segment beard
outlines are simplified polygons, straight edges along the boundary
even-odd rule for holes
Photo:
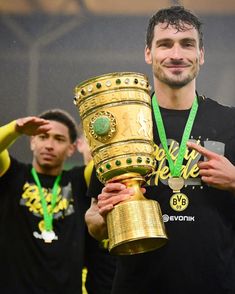
[[[199,70],[199,61],[197,60],[190,72],[186,74],[180,70],[176,69],[173,73],[169,74],[165,73],[161,66],[156,64],[153,67],[153,73],[156,79],[167,85],[171,88],[175,89],[179,89],[185,86],[195,79],[198,74]],[[180,65],[183,63],[179,62],[172,62],[171,65]]]

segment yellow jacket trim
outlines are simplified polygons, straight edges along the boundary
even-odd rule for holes
[[[89,186],[90,181],[92,172],[94,165],[94,163],[92,159],[87,165],[85,168],[84,172],[84,176],[87,186]]]
[[[14,143],[14,142],[20,134],[15,130],[16,122],[17,121],[13,121],[1,127],[0,128],[0,176],[4,175],[6,171],[7,171],[10,165],[10,158],[7,149],[10,145]]]

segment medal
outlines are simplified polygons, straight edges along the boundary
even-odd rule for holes
[[[46,228],[42,231],[41,236],[45,243],[50,243],[54,240],[57,240],[58,238],[53,230],[53,211],[55,207],[56,203],[57,196],[57,192],[61,178],[61,174],[57,176],[52,189],[52,196],[51,203],[50,207],[51,207],[50,211],[48,211],[47,201],[46,200],[40,181],[36,171],[33,167],[31,171],[31,172],[39,190],[39,194],[41,202],[45,227]]]
[[[50,243],[57,238],[56,237],[56,236],[54,231],[49,231],[43,230],[45,231],[42,231],[41,235],[45,243]]]
[[[173,209],[177,211],[181,211],[187,208],[189,202],[188,197],[184,194],[180,192],[184,185],[184,180],[181,176],[181,171],[185,154],[187,148],[186,145],[190,135],[196,115],[198,109],[198,105],[197,96],[195,96],[183,134],[179,148],[179,151],[175,162],[173,162],[168,147],[166,134],[161,114],[159,106],[155,94],[152,98],[153,109],[158,131],[160,140],[166,154],[167,159],[169,164],[169,167],[171,175],[168,180],[168,186],[172,189],[173,193],[172,197],[170,199],[170,205]]]
[[[181,192],[179,191],[183,188],[184,184],[184,179],[181,177],[170,177],[168,180],[168,184],[171,189],[172,189],[174,193],[179,192]]]
[[[189,203],[188,198],[186,195],[180,192],[184,185],[184,179],[181,177],[170,177],[168,180],[168,184],[171,189],[172,189],[173,193],[173,194],[170,199],[170,205],[173,210],[178,211],[182,211],[186,209]]]

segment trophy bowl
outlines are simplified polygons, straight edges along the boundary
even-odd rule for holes
[[[157,201],[146,199],[141,191],[141,187],[145,182],[147,178],[154,170],[155,164],[152,125],[151,100],[149,92],[150,88],[148,80],[146,76],[140,73],[128,72],[116,72],[95,77],[85,81],[75,87],[75,94],[74,103],[78,109],[82,122],[85,134],[91,150],[98,179],[103,183],[112,182],[122,182],[128,187],[132,187],[135,192],[130,200],[121,202],[114,207],[112,211],[107,214],[107,223],[109,242],[109,249],[110,253],[120,255],[130,255],[154,250],[164,245],[168,239],[165,230],[160,207]]]

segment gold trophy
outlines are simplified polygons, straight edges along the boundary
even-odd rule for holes
[[[130,200],[119,203],[114,208],[107,216],[107,222],[109,241],[109,249],[110,253],[120,255],[128,255],[151,251],[160,247],[165,244],[168,239],[165,230],[160,207],[157,201],[146,199],[141,191],[141,186],[146,180],[149,174],[153,172],[155,165],[152,126],[151,101],[149,90],[150,88],[147,77],[143,74],[131,72],[117,72],[95,77],[79,84],[75,89],[75,95],[74,102],[78,109],[83,125],[84,131],[88,141],[91,150],[98,179],[103,183],[110,182],[122,182],[128,187],[132,187],[135,193]]]

